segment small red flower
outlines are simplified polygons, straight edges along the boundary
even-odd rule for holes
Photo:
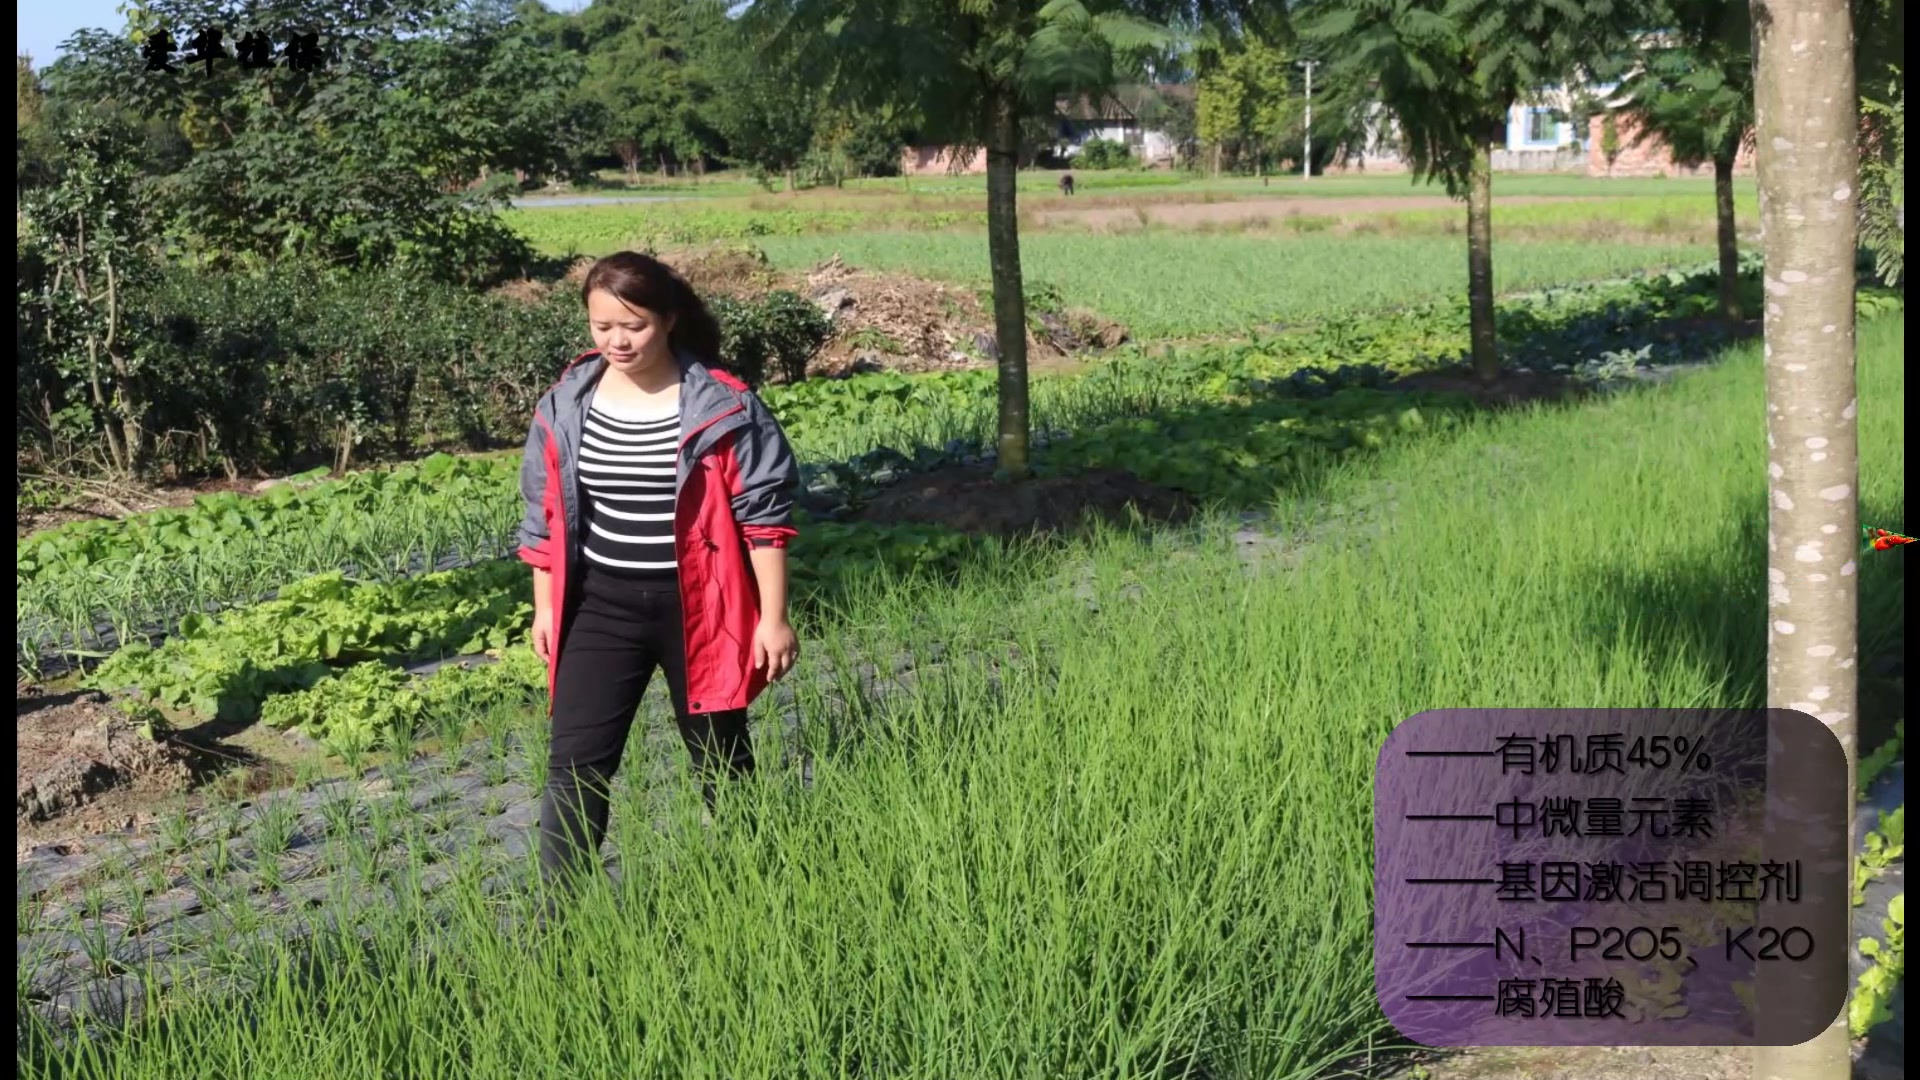
[[[1882,551],[1914,542],[1914,538],[1890,532],[1883,529],[1867,529],[1866,533],[1872,550]]]

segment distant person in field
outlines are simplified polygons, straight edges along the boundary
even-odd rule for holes
[[[1062,175],[1059,181],[1059,186],[1061,193],[1065,196],[1073,196],[1075,189],[1075,182],[1072,172],[1067,172]]]
[[[610,788],[644,692],[656,668],[661,670],[706,803],[702,821],[711,824],[720,771],[738,779],[753,769],[746,708],[766,687],[793,669],[799,648],[788,618],[786,545],[791,538],[798,473],[795,456],[779,424],[743,381],[716,367],[720,336],[714,317],[683,279],[648,255],[625,251],[599,260],[584,279],[583,298],[594,349],[577,357],[537,405],[520,474],[525,513],[519,532],[519,556],[534,568],[533,650],[548,665],[551,721],[548,777],[540,817],[542,876],[552,882],[566,869],[599,870],[597,852],[608,828]]]

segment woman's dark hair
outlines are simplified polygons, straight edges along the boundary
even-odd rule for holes
[[[721,364],[721,333],[716,319],[685,279],[658,260],[639,252],[624,251],[598,259],[587,273],[581,291],[583,305],[594,291],[606,291],[629,305],[673,318],[669,341],[673,348],[690,352],[703,363]]]

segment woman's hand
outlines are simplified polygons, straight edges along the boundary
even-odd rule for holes
[[[552,639],[554,622],[551,610],[543,606],[536,609],[533,618],[531,633],[531,645],[536,656],[544,663],[551,663]]]
[[[766,668],[768,681],[777,681],[792,669],[797,659],[798,649],[797,635],[784,619],[761,621],[756,630],[753,643],[753,663],[756,670]]]
[[[535,567],[532,572],[532,594],[534,598],[534,614],[529,641],[535,654],[543,663],[551,664],[551,657],[558,643],[554,639],[554,616],[549,598],[551,594],[551,572]]]

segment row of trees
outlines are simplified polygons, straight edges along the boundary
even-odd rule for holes
[[[533,42],[585,61],[574,95],[584,127],[600,140],[592,151],[611,150],[631,175],[657,166],[660,171],[701,173],[711,161],[743,168],[794,187],[801,183],[837,183],[848,177],[896,173],[912,119],[883,100],[862,106],[834,100],[830,88],[799,81],[790,57],[753,38],[723,0],[603,0],[572,14],[555,12],[532,0],[523,0],[515,10]]]
[[[232,65],[170,76],[143,71],[141,47],[161,28],[181,32],[206,17],[198,0],[135,0],[125,33],[82,32],[40,84],[21,64],[18,177],[29,197],[58,173],[55,159],[111,161],[130,175],[114,212],[128,234],[217,265],[298,255],[341,267],[400,264],[466,282],[488,281],[526,266],[530,254],[491,212],[525,176],[580,175],[599,154],[678,168],[716,157],[785,179],[878,170],[908,137],[986,153],[991,266],[1005,403],[1000,453],[1011,474],[1025,472],[1025,320],[1013,173],[1063,98],[1104,97],[1123,84],[1173,79],[1193,81],[1192,136],[1255,161],[1292,153],[1301,107],[1298,60],[1321,65],[1319,144],[1332,152],[1360,147],[1384,112],[1418,178],[1435,178],[1466,203],[1473,359],[1482,376],[1495,377],[1490,161],[1512,107],[1549,87],[1618,85],[1603,104],[1631,116],[1641,137],[1661,137],[1683,161],[1714,164],[1727,315],[1739,318],[1732,165],[1754,133],[1753,14],[1744,0],[1300,0],[926,0],[758,0],[729,9],[722,0],[600,0],[575,15],[556,14],[534,0],[405,0],[349,10],[323,0],[263,0],[248,7],[253,27],[325,27],[334,63],[320,72],[247,72]],[[1905,9],[1891,0],[1854,0],[1853,17],[1870,31],[1856,57],[1862,86],[1894,88],[1867,116],[1870,236],[1888,272],[1897,273],[1901,86],[1896,65]],[[93,208],[93,241],[53,253],[56,265],[102,249],[101,206]],[[42,205],[46,236],[86,215]],[[1189,120],[1152,95],[1161,121],[1179,128]],[[74,265],[61,280],[89,280]]]
[[[1208,142],[1251,144],[1256,152],[1294,131],[1293,61],[1311,57],[1325,66],[1326,142],[1347,148],[1369,136],[1375,110],[1385,110],[1417,179],[1437,179],[1466,202],[1473,362],[1480,376],[1497,377],[1491,230],[1492,150],[1504,138],[1509,110],[1553,87],[1619,86],[1607,104],[1631,114],[1642,137],[1663,137],[1683,161],[1715,163],[1726,315],[1739,318],[1732,170],[1737,151],[1754,137],[1753,14],[1745,0],[1598,0],[1573,6],[1548,0],[1308,0],[1291,4],[1238,0],[977,0],[903,8],[870,0],[757,0],[749,17],[845,100],[897,102],[934,123],[949,140],[986,148],[989,244],[1001,354],[1001,463],[1014,476],[1025,472],[1026,392],[1020,328],[1024,321],[1013,180],[1023,120],[1051,113],[1057,94],[1107,91],[1123,74],[1170,52],[1191,57],[1200,80],[1195,132]],[[1890,0],[1858,0],[1856,18],[1872,28],[1872,45],[1849,58],[1865,71],[1896,80],[1904,7]],[[1903,143],[1882,137],[1874,145],[1897,156]],[[1897,247],[1898,229],[1878,233]]]
[[[433,238],[451,230],[468,253],[482,240],[477,277],[495,270],[512,245],[467,213],[496,202],[521,182],[546,178],[581,180],[602,164],[698,175],[712,162],[735,166],[790,185],[897,171],[912,119],[885,101],[866,107],[833,98],[827,87],[804,83],[717,0],[602,0],[576,14],[556,14],[534,0],[408,0],[360,8],[310,0],[269,0],[247,6],[248,18],[208,16],[209,6],[189,0],[140,0],[124,6],[124,31],[83,30],[66,43],[67,55],[37,76],[19,57],[19,96],[46,102],[20,115],[19,181],[29,186],[46,177],[72,123],[119,128],[172,223],[210,252],[316,253],[366,264],[416,256],[427,263],[451,252]],[[322,28],[331,63],[322,71],[251,71],[233,62],[171,74],[146,71],[143,48],[164,30],[179,44],[209,20],[224,22],[229,41],[248,29]]]

